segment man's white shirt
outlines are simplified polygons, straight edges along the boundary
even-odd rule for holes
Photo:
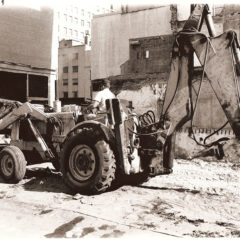
[[[94,106],[98,106],[100,111],[106,111],[106,102],[105,104],[106,99],[111,99],[116,98],[114,94],[111,92],[109,88],[105,88],[105,89],[97,93],[94,100],[97,101],[94,104]]]

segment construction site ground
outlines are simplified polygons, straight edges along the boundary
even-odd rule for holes
[[[78,194],[73,195],[64,184],[60,173],[55,172],[51,164],[47,163],[28,167],[26,177],[18,184],[5,184],[1,179],[0,188],[0,204],[1,208],[0,227],[0,239],[13,238],[66,238],[124,238],[137,237],[142,239],[163,237],[167,238],[184,237],[240,237],[240,164],[226,161],[206,161],[198,159],[188,160],[175,160],[174,170],[171,175],[157,176],[138,186],[124,185],[115,190],[98,195],[90,196]]]

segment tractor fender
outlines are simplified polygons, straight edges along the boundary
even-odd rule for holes
[[[115,140],[115,136],[112,129],[108,127],[102,123],[92,120],[88,120],[83,122],[78,123],[75,127],[71,129],[64,139],[63,144],[68,140],[68,138],[74,135],[77,135],[81,129],[89,129],[89,128],[93,129],[96,134],[101,134],[110,145],[113,149],[115,152],[116,147]]]

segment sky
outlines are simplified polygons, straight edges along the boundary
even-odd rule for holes
[[[95,5],[102,5],[104,6],[112,4],[116,6],[126,5],[130,5],[159,4],[184,4],[199,3],[220,4],[229,4],[231,3],[236,4],[240,4],[239,0],[208,0],[204,1],[198,0],[183,0],[179,1],[175,0],[4,0],[6,5],[10,5],[27,6],[35,8],[38,8],[39,6],[48,5],[52,6],[52,7],[64,5],[65,2],[70,3],[71,1],[80,3],[84,7],[93,8],[97,6]]]

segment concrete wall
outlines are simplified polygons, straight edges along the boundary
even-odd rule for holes
[[[143,37],[156,36],[170,34],[172,33],[171,26],[171,15],[170,6],[165,6],[163,7],[122,14],[114,14],[107,16],[94,17],[92,23],[92,51],[91,55],[92,67],[92,79],[99,79],[122,74],[120,66],[129,60],[129,39]]]
[[[168,72],[170,71],[171,57],[171,53],[174,40],[173,33],[168,35],[164,35],[153,37],[140,38],[130,39],[129,42],[129,60],[121,65],[121,75],[127,74],[140,73],[151,73]]]
[[[39,9],[35,9],[18,6],[6,6],[8,5],[0,7],[0,30],[1,34],[0,45],[0,53],[1,51],[0,60],[2,60],[17,63],[26,64],[37,67],[53,69],[57,69],[57,62],[52,63],[52,51],[54,47],[57,54],[57,37],[53,43],[54,37],[53,35],[54,13],[53,9],[46,7],[42,7]]]

